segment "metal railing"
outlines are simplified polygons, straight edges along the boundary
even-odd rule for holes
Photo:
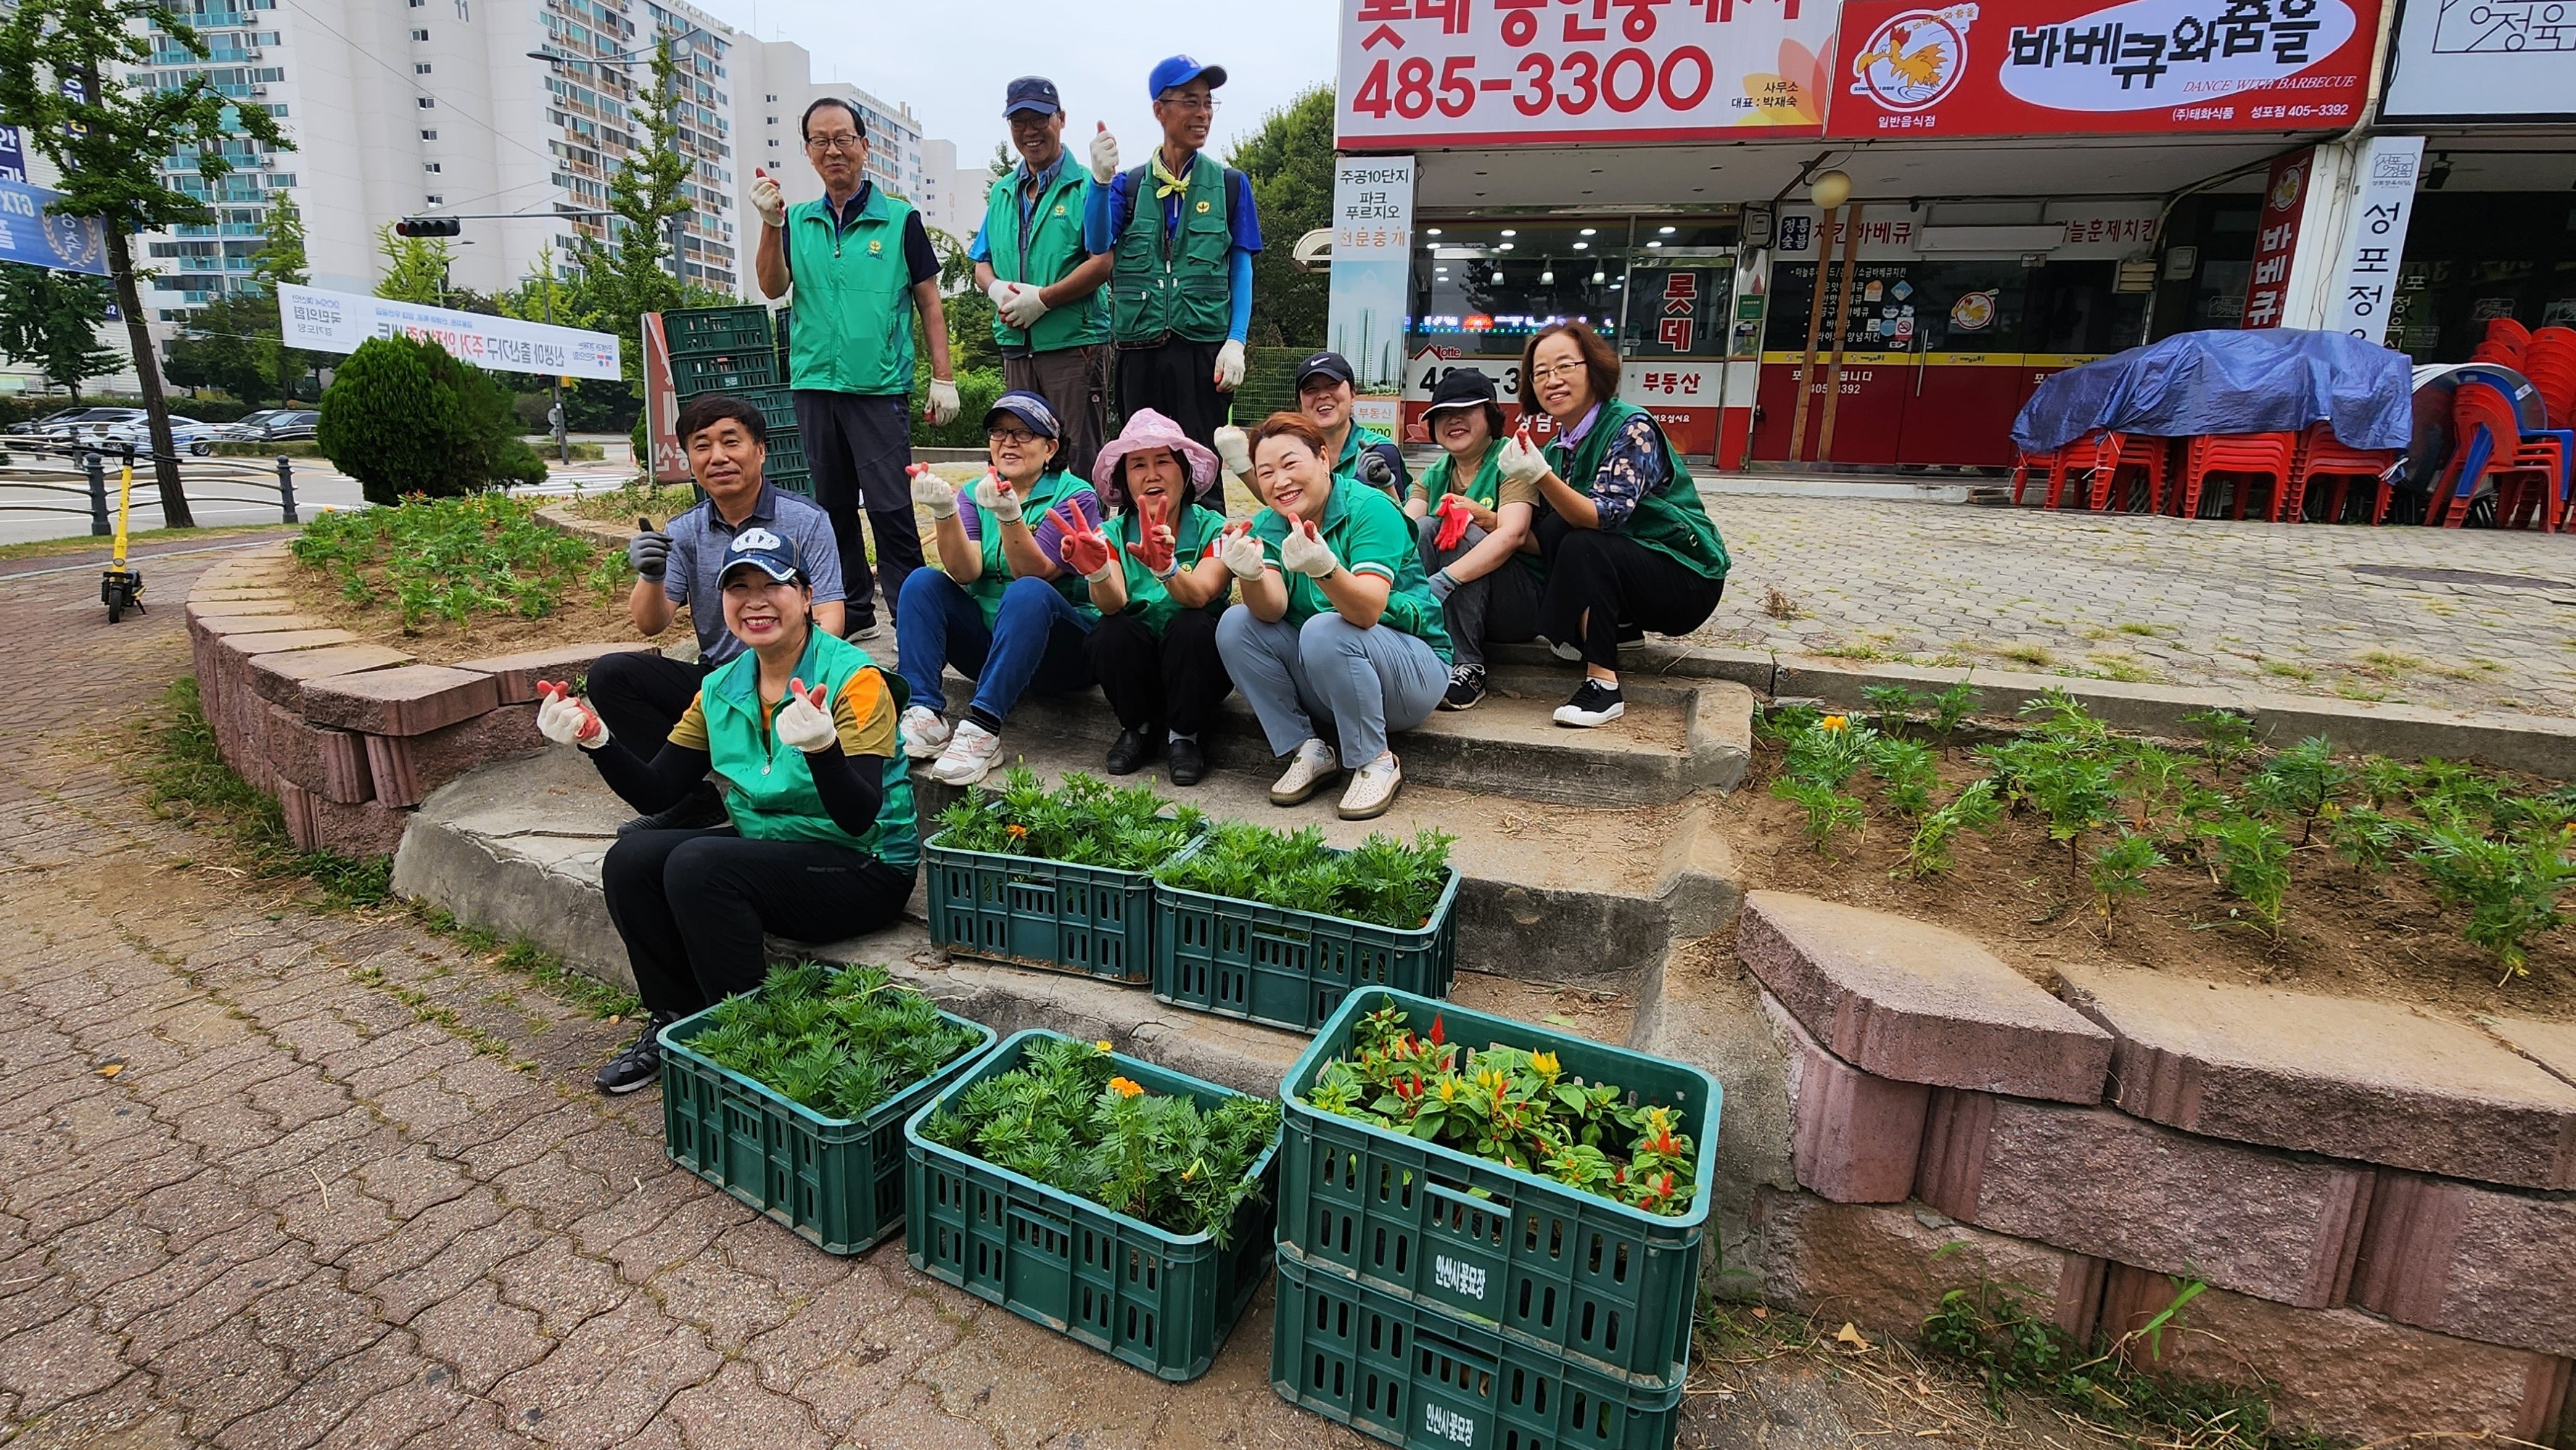
[[[0,503],[0,511],[88,515],[92,536],[107,537],[114,533],[110,476],[130,459],[137,470],[136,489],[152,489],[151,468],[160,459],[146,450],[102,450],[90,447],[32,449],[11,439],[9,466],[0,471],[0,489],[62,495],[80,502]],[[280,456],[271,461],[192,457],[170,461],[185,463],[190,503],[220,502],[276,505],[283,523],[300,524],[291,458]],[[146,501],[157,506],[157,491]]]

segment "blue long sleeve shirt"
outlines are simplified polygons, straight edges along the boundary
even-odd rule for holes
[[[1242,343],[1248,336],[1252,296],[1252,255],[1264,249],[1257,210],[1247,176],[1229,168],[1228,218],[1231,235],[1228,256],[1230,303],[1229,340]],[[1134,210],[1130,172],[1120,172],[1108,186],[1087,188],[1084,222],[1085,249],[1095,255],[1112,253]],[[1164,198],[1164,217],[1167,236],[1177,235],[1181,218],[1181,195]]]

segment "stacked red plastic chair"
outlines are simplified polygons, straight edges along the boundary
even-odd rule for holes
[[[2170,477],[2171,439],[2140,434],[2112,432],[2099,435],[2090,462],[2091,510],[2156,511],[2161,508]],[[2142,475],[2134,484],[2126,480],[2133,471]]]
[[[2076,461],[2091,459],[2099,433],[2089,433],[2056,449],[2033,452],[2018,450],[2013,480],[2013,504],[2018,507],[2022,502],[2026,488],[2033,473],[2041,473],[2046,483],[2045,507],[2053,510],[2059,508],[2071,467],[2090,465]]]
[[[2269,478],[2271,487],[2269,518],[2280,520],[2292,475],[2298,434],[2291,432],[2196,436],[2189,441],[2177,512],[2181,518],[2198,518],[2205,486],[2214,475],[2232,479],[2233,518],[2244,519],[2256,478]]]
[[[2493,384],[2468,380],[2457,387],[2453,398],[2454,457],[2428,503],[2426,524],[2453,528],[2464,527],[2484,483],[2494,480],[2497,527],[2557,528],[2567,509],[2571,456],[2576,456],[2576,435],[2557,429],[2524,430],[2511,400]]]
[[[2543,402],[2548,430],[2576,430],[2576,329],[2553,324],[2534,330],[2526,347],[2520,371],[2534,386]],[[2554,510],[2542,506],[2551,515],[2544,525],[2562,531],[2576,525],[2576,498],[2562,496],[2554,501]],[[2568,450],[2576,455],[2576,445]]]
[[[2376,485],[2376,498],[2369,513],[2372,524],[2384,521],[2394,491],[2388,476],[2399,456],[2396,450],[2353,449],[2341,443],[2328,423],[2319,421],[2298,434],[2288,498],[2279,515],[2292,523],[2304,521],[2311,492],[2321,487],[2329,488],[2319,519],[2326,523],[2344,522],[2348,496],[2356,482],[2366,488]]]

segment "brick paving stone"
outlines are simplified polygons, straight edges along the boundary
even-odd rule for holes
[[[449,1367],[455,1383],[472,1394],[484,1395],[501,1379],[540,1360],[556,1346],[541,1330],[537,1313],[503,1301],[493,1279],[477,1278],[438,1302],[426,1307],[407,1324],[423,1355]]]
[[[462,1290],[496,1265],[534,1249],[546,1240],[545,1231],[525,1211],[514,1211],[488,1227],[468,1230],[423,1264],[378,1282],[371,1291],[385,1320],[398,1324],[406,1323],[419,1312]]]
[[[678,1425],[691,1450],[792,1450],[808,1446],[823,1450],[835,1441],[817,1427],[809,1410],[795,1400],[763,1389],[752,1366],[738,1361],[726,1365],[713,1379],[678,1394],[666,1412]]]
[[[651,1297],[638,1292],[614,1310],[581,1323],[546,1359],[501,1381],[492,1393],[511,1429],[569,1450],[603,1450],[628,1443],[677,1393],[711,1377],[722,1362],[697,1329],[668,1320]]]
[[[339,1261],[347,1269],[351,1288],[365,1290],[390,1277],[425,1264],[465,1234],[497,1225],[508,1212],[487,1188],[436,1204],[402,1221],[395,1233],[352,1251]]]
[[[213,1438],[218,1450],[268,1450],[272,1447],[309,1445],[353,1416],[369,1412],[364,1408],[378,1396],[423,1378],[434,1366],[417,1356],[398,1334],[388,1334],[361,1350],[323,1365],[304,1376],[297,1390],[275,1405],[236,1420]]]
[[[531,1252],[496,1266],[489,1274],[503,1302],[537,1314],[541,1333],[558,1339],[571,1333],[578,1325],[625,1302],[632,1291],[619,1280],[612,1265],[577,1253],[567,1237],[554,1237]]]

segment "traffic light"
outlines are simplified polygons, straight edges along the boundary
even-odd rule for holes
[[[461,234],[461,221],[453,218],[429,217],[407,217],[396,221],[395,230],[401,236],[413,238],[452,237]]]

